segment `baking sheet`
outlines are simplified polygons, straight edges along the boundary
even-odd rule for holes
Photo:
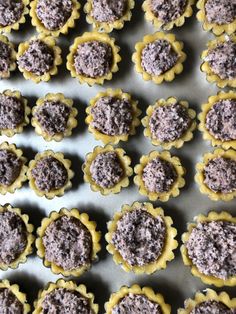
[[[112,33],[121,49],[122,60],[119,72],[115,74],[113,80],[102,86],[89,87],[85,85],[80,85],[76,80],[71,78],[65,65],[69,47],[75,37],[80,35],[85,31],[93,30],[86,22],[84,13],[78,21],[76,29],[70,30],[69,35],[60,37],[59,44],[63,50],[63,64],[59,69],[59,74],[48,83],[41,83],[37,85],[24,79],[21,73],[17,72],[8,80],[1,80],[0,85],[1,91],[7,88],[21,91],[29,100],[31,107],[35,104],[36,99],[43,96],[49,92],[62,92],[67,97],[72,97],[78,110],[78,126],[72,137],[65,139],[60,143],[46,142],[34,133],[34,129],[30,126],[26,128],[22,134],[10,138],[2,137],[1,141],[6,140],[22,148],[26,157],[31,160],[37,152],[41,152],[47,149],[64,152],[66,157],[72,159],[72,167],[75,172],[72,189],[65,193],[63,197],[50,200],[37,197],[30,189],[27,184],[12,195],[0,196],[1,204],[10,203],[16,207],[21,207],[29,216],[36,229],[40,225],[41,219],[53,210],[57,211],[63,207],[71,208],[76,207],[89,214],[90,218],[96,220],[99,228],[103,234],[103,238],[106,231],[106,224],[112,217],[115,211],[119,211],[123,204],[130,204],[135,201],[148,201],[145,197],[139,195],[137,187],[132,183],[118,195],[102,196],[98,193],[92,192],[88,184],[84,183],[81,168],[86,153],[92,151],[95,146],[103,143],[95,141],[92,135],[88,133],[85,123],[85,108],[91,98],[106,88],[120,88],[132,94],[133,98],[138,99],[143,118],[147,106],[154,103],[157,98],[165,98],[172,96],[189,101],[191,106],[199,113],[201,103],[206,101],[209,95],[216,94],[217,87],[206,82],[204,74],[200,72],[200,55],[207,42],[213,35],[203,31],[195,16],[187,20],[184,26],[170,31],[176,34],[177,39],[184,41],[184,50],[187,54],[187,60],[184,64],[184,72],[171,83],[165,83],[158,86],[151,82],[144,82],[141,76],[135,72],[131,57],[136,42],[141,40],[144,35],[155,31],[153,26],[144,20],[144,14],[141,8],[141,1],[136,1],[136,5],[131,22],[126,23],[124,29]],[[75,279],[77,283],[84,283],[95,296],[95,300],[100,306],[100,313],[104,313],[104,304],[109,298],[110,293],[116,291],[123,285],[130,285],[135,283],[151,286],[154,290],[163,294],[167,303],[171,304],[174,314],[187,297],[192,297],[197,290],[206,287],[200,280],[191,276],[190,269],[183,265],[178,247],[175,253],[176,257],[172,262],[168,263],[167,268],[152,275],[136,275],[125,272],[113,262],[112,257],[105,249],[105,241],[103,239],[99,262],[93,265],[92,269],[81,277]],[[166,203],[154,202],[154,205],[163,207],[166,215],[171,216],[178,231],[178,240],[181,244],[180,236],[186,229],[186,223],[199,213],[206,213],[213,209],[217,211],[226,210],[235,215],[236,211],[236,200],[228,203],[210,201],[207,196],[200,194],[198,187],[194,181],[195,165],[201,158],[202,153],[213,150],[208,143],[203,141],[200,132],[195,132],[194,139],[178,150],[172,149],[171,153],[179,156],[187,170],[186,179],[186,186],[182,189],[179,197],[172,199]],[[17,270],[0,271],[0,276],[20,285],[21,289],[26,293],[31,304],[36,297],[39,289],[43,288],[48,281],[56,281],[60,276],[53,275],[50,269],[44,267],[41,260],[34,254],[28,258],[27,264],[21,264]],[[143,136],[143,127],[139,126],[136,136],[130,137],[129,142],[120,144],[132,159],[132,166],[138,163],[140,156],[158,148],[151,145],[150,141]],[[27,24],[21,26],[20,31],[11,34],[10,39],[17,43],[27,39],[36,33],[28,19]],[[224,288],[231,296],[236,295],[236,288]],[[83,6],[86,1],[81,1]]]

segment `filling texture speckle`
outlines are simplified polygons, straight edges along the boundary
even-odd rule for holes
[[[24,120],[24,107],[21,101],[15,97],[9,96],[2,94],[0,94],[0,128],[1,130],[10,129],[14,129],[18,127]]]
[[[150,7],[153,14],[160,20],[165,24],[175,20],[180,17],[183,13],[185,9],[186,5],[186,0],[150,0]]]
[[[12,51],[10,46],[2,41],[0,41],[0,76],[1,76],[9,71],[10,65],[12,61],[11,59],[11,55]]]
[[[15,23],[20,20],[22,14],[24,9],[24,5],[22,1],[20,0],[1,0],[0,3],[0,26],[4,27],[9,26]]]
[[[23,314],[23,305],[17,298],[9,289],[5,288],[0,288],[0,313],[3,314]]]
[[[0,152],[0,184],[5,186],[9,186],[14,183],[14,182],[18,177],[20,174],[22,167],[22,162],[15,153],[12,152],[7,150],[1,149]]]
[[[206,17],[209,23],[215,23],[219,25],[228,24],[232,23],[235,20],[236,16],[236,4],[235,0],[207,0],[205,5]]]
[[[210,300],[201,303],[194,308],[190,313],[191,314],[235,314],[236,312],[236,311],[232,310],[224,304],[221,302],[219,302],[214,300]]]
[[[126,10],[127,6],[127,0],[93,0],[92,3],[92,15],[95,20],[99,22],[107,22],[107,23],[115,21],[121,18],[124,14]]]
[[[74,270],[91,263],[92,242],[92,238],[90,233],[86,227],[77,219],[73,217],[62,216],[58,219],[50,224],[47,228],[43,237],[43,242],[45,249],[45,256],[46,260],[56,264],[56,265],[61,267],[65,270]]]

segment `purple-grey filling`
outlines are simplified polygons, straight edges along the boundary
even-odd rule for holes
[[[145,295],[129,293],[129,294],[122,299],[119,303],[112,308],[112,314],[162,314],[162,311],[159,304],[155,302],[148,299]]]
[[[177,175],[176,171],[171,163],[158,157],[148,162],[148,163],[144,168],[143,170],[142,179],[146,188],[149,192],[154,192],[159,193],[168,192],[177,179]]]
[[[185,9],[186,5],[186,0],[150,0],[150,7],[153,14],[160,20],[165,24],[175,20],[180,17],[183,13]]]
[[[225,99],[219,101],[215,103],[209,111],[206,116],[206,127],[209,132],[214,138],[219,139],[223,141],[227,141],[236,140],[236,100],[232,99]]]
[[[0,263],[8,265],[15,261],[25,249],[27,244],[27,232],[26,227],[23,221],[19,215],[10,211],[5,210],[0,213]]]
[[[79,292],[62,288],[57,288],[46,295],[42,303],[42,314],[92,314],[94,313],[90,306],[90,304],[89,300],[80,294]]]
[[[124,171],[120,162],[118,155],[114,152],[105,152],[97,155],[95,159],[91,162],[90,170],[92,178],[96,183],[98,185],[103,188],[111,188],[115,186],[121,179],[124,173]]]
[[[9,186],[14,183],[14,182],[18,177],[21,171],[22,167],[22,162],[20,158],[14,153],[8,150],[2,149],[0,151],[0,184],[5,186]]]
[[[206,15],[208,22],[213,23],[215,23],[219,25],[232,23],[235,20],[236,16],[236,4],[235,0],[207,0],[205,6]]]
[[[214,300],[210,300],[201,303],[194,308],[190,313],[191,314],[235,314],[236,312],[236,310],[231,309],[227,306],[221,302],[219,302]]]
[[[39,160],[36,165],[32,170],[31,172],[34,179],[35,179],[35,183],[38,189],[42,191],[49,192],[55,190],[57,190],[64,187],[67,182],[68,178],[68,175],[67,171],[62,162],[51,156],[47,156]]]
[[[92,241],[91,235],[87,228],[77,219],[73,217],[63,216],[58,219],[50,224],[47,228],[43,237],[43,242],[45,249],[45,256],[46,260],[51,262],[61,267],[65,270],[70,270],[77,269],[83,266],[87,265],[91,263]]]
[[[188,255],[192,262],[198,269],[202,273],[209,276],[213,276],[225,280],[231,277],[236,275],[235,251],[236,245],[236,224],[234,223],[223,221],[213,221],[211,222],[198,223],[196,227],[192,231],[190,235],[189,239],[186,244]]]
[[[165,224],[163,220],[160,216],[156,217],[153,216],[145,210],[145,207],[141,207],[129,212],[125,213],[122,217],[117,223],[117,227],[112,237],[112,243],[119,252],[122,257],[129,265],[134,266],[141,266],[149,264],[157,260],[160,256],[162,252],[165,243],[166,233],[166,228]]]
[[[218,45],[210,50],[209,51],[207,56],[205,59],[209,64],[213,72],[217,75],[222,79],[227,79],[231,80],[236,78],[236,43],[230,40],[225,41],[225,42],[217,44]]]
[[[35,75],[39,76],[49,72],[53,65],[54,61],[54,53],[52,49],[46,44],[43,41],[39,40],[32,40],[29,45],[28,49],[19,57],[18,62],[19,67]]]
[[[38,0],[37,3],[36,9],[36,13],[38,18],[42,23],[47,30],[53,31],[61,29],[65,24],[70,17],[73,9],[73,4],[71,0]]]
[[[70,114],[71,110],[67,105],[60,101],[45,101],[43,105],[38,108],[35,114],[35,116],[40,125],[45,132],[53,136],[53,135],[65,132]]]
[[[15,97],[9,96],[2,94],[0,94],[0,130],[10,129],[14,129],[18,127],[24,120],[24,116],[25,112],[24,110],[24,106],[20,99],[19,99]]]
[[[204,182],[213,192],[218,193],[223,193],[225,194],[233,192],[236,190],[236,161],[234,160],[222,157],[216,157],[218,158],[211,159],[205,167],[204,170]]]
[[[74,63],[75,69],[77,74],[85,76],[90,78],[94,78],[101,77],[107,75],[110,71],[112,63],[113,58],[112,49],[109,44],[94,40],[95,41],[90,41],[83,43],[78,46],[76,54],[74,56]]]
[[[131,122],[132,122],[132,110],[130,102],[126,99],[122,98],[122,99],[114,97],[106,96],[107,97],[102,97],[97,101],[95,105],[92,109],[91,112],[93,119],[92,126],[100,132],[107,135],[112,136],[120,135],[129,134]]]
[[[1,77],[3,73],[4,74],[8,72],[12,61],[11,56],[12,50],[10,46],[2,41],[0,41],[0,75]]]
[[[24,312],[23,305],[11,291],[7,288],[0,288],[0,313],[3,314],[23,314]]]
[[[24,5],[22,1],[23,0],[1,0],[0,3],[0,26],[5,27],[11,25],[20,20],[21,17],[24,9]]]
[[[143,68],[148,74],[158,76],[164,73],[170,69],[176,64],[178,59],[178,55],[174,50],[171,45],[167,40],[163,39],[158,39],[153,42],[146,45],[142,51],[141,60],[141,64]]]
[[[121,18],[124,14],[126,10],[127,6],[127,0],[93,0],[92,3],[92,10],[91,14],[96,21],[101,22],[112,22]]]
[[[164,106],[160,106],[155,109],[150,119],[149,124],[153,138],[156,138],[162,142],[170,142],[174,141],[179,138],[186,132],[190,125],[191,120],[188,114],[187,109],[178,103],[170,104]]]

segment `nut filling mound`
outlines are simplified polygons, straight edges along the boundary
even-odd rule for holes
[[[171,45],[167,40],[163,39],[158,39],[153,42],[146,45],[142,51],[141,60],[141,64],[143,68],[148,74],[158,76],[164,73],[170,69],[177,63],[178,57],[177,53],[174,51]]]
[[[24,111],[24,107],[21,101],[15,97],[9,96],[2,94],[0,94],[0,130],[10,129],[14,129],[18,127],[24,120],[24,116],[25,112]]]
[[[236,16],[236,5],[234,0],[207,0],[205,6],[206,15],[208,22],[213,23],[215,23],[219,25],[232,23],[235,20]]]
[[[185,9],[186,5],[186,0],[150,0],[150,7],[153,14],[165,24],[175,20],[180,17],[183,13]]]
[[[111,136],[121,135],[125,134],[129,134],[131,122],[132,122],[132,110],[131,105],[129,101],[125,99],[121,99],[114,97],[110,97],[102,97],[98,100],[93,108],[92,107],[91,113],[93,118],[92,125],[93,127],[102,133]]]
[[[49,191],[57,190],[65,186],[66,183],[68,179],[68,174],[66,169],[62,163],[58,160],[55,158],[51,156],[47,156],[38,161],[36,165],[32,170],[32,175],[35,180],[35,183],[38,189],[42,191],[51,192]]]
[[[111,46],[108,44],[94,40],[95,41],[90,41],[80,44],[77,49],[77,53],[74,56],[74,63],[75,69],[77,74],[85,76],[91,78],[96,78],[101,77],[107,75],[110,71],[112,63],[112,59],[113,55]]]
[[[7,73],[8,72],[12,61],[11,56],[12,50],[10,46],[2,41],[0,41],[0,76],[2,72],[3,73]]]
[[[0,288],[0,305],[1,313],[18,314],[22,314],[24,313],[23,309],[23,305],[9,289],[5,288]]]
[[[122,299],[112,310],[112,314],[128,314],[126,313],[133,314],[150,314],[148,313],[157,314],[162,314],[162,311],[159,304],[148,299],[145,295],[141,295],[129,293],[129,294]]]
[[[14,153],[10,151],[2,149],[0,151],[0,184],[5,186],[9,186],[17,179],[20,174],[22,167],[22,162],[18,156]]]
[[[236,57],[235,59],[236,51],[236,43],[230,40],[227,41],[222,43],[217,44],[217,46],[209,51],[207,56],[205,59],[209,64],[213,72],[217,75],[222,79],[227,79],[231,80],[236,78]]]
[[[44,299],[42,303],[42,314],[63,314],[67,313],[74,314],[80,313],[81,314],[94,314],[90,307],[89,300],[82,296],[79,292],[62,288],[58,288],[47,294]]]
[[[37,16],[40,21],[41,21],[45,28],[51,31],[60,30],[58,29],[62,28],[70,17],[73,9],[73,4],[71,0],[39,0],[37,1],[36,12]]]
[[[153,216],[144,209],[146,208],[139,208],[129,212],[125,213],[121,219],[117,223],[117,228],[112,237],[112,243],[119,252],[122,257],[129,265],[134,266],[141,266],[149,264],[157,260],[160,256],[162,252],[165,242],[166,232],[166,228],[165,224],[163,220],[160,216],[156,217]]]
[[[20,20],[22,14],[24,9],[24,5],[22,1],[20,0],[4,0],[0,2],[0,26],[5,27],[11,25]]]
[[[151,130],[152,136],[156,138],[162,142],[170,142],[174,141],[182,136],[187,130],[190,125],[191,121],[186,108],[181,105],[177,103],[168,105],[157,107],[154,111],[150,119],[149,125]]]
[[[201,303],[194,308],[190,313],[191,314],[210,314],[208,313],[217,314],[235,314],[236,312],[227,307],[226,305],[221,302],[216,301],[212,300],[210,300]]]
[[[207,114],[206,119],[206,127],[210,134],[215,138],[223,141],[227,141],[236,140],[236,100],[232,99],[226,99],[218,101],[214,104]]]
[[[196,227],[192,231],[190,235],[189,239],[186,244],[188,255],[192,262],[198,269],[202,273],[209,276],[213,276],[225,280],[236,275],[235,253],[236,241],[236,224],[230,222],[222,221],[211,221],[213,222],[198,223]]]
[[[172,164],[158,157],[154,159],[148,162],[148,163],[143,170],[142,179],[146,188],[149,192],[154,192],[159,193],[168,192],[171,188],[177,178],[177,174]]]
[[[27,232],[26,227],[24,223],[20,217],[16,213],[8,211],[4,211],[0,213],[0,263],[7,265],[9,265],[15,261],[25,249],[27,244]]]
[[[35,75],[40,76],[48,72],[49,72],[53,65],[54,61],[54,53],[52,49],[46,44],[43,41],[39,40],[32,40],[29,45],[29,48],[19,57],[18,62],[19,67]]]
[[[122,167],[119,159],[116,153],[117,152],[106,152],[98,154],[91,164],[90,169],[91,174],[92,178],[100,187],[105,188],[111,188],[115,186],[121,179],[124,173],[124,171]]]
[[[54,135],[56,134],[65,132],[70,114],[71,110],[67,105],[60,101],[45,101],[42,106],[40,106],[37,110],[35,114],[35,116],[43,130],[47,133],[53,136]]]
[[[77,219],[73,217],[62,216],[48,226],[42,239],[45,249],[45,256],[46,260],[51,262],[63,268],[63,270],[71,270],[80,268],[91,263],[92,241],[91,235],[87,228]]]
[[[210,189],[216,193],[230,193],[235,191],[236,189],[236,161],[227,158],[219,157],[220,158],[215,158],[209,161],[207,165],[205,166],[204,171],[204,178],[205,176],[204,182]]]
[[[92,15],[95,20],[99,22],[112,22],[122,18],[127,8],[127,0],[93,0],[92,3]]]

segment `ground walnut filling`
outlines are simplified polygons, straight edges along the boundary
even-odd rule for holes
[[[212,159],[211,159],[205,167],[204,170],[204,182],[210,189],[216,193],[230,193],[235,191],[236,189],[236,161],[231,159],[220,157]]]
[[[53,31],[61,29],[65,24],[70,17],[73,9],[73,5],[72,0],[38,0],[37,2],[36,13],[38,18],[42,23],[47,30]]]
[[[95,20],[99,22],[105,22],[110,23],[108,22],[113,22],[121,18],[124,14],[127,8],[127,0],[92,0],[92,15]]]
[[[24,120],[24,114],[25,114],[24,110],[24,106],[21,101],[21,100],[15,97],[2,94],[0,94],[0,130],[10,129],[14,129],[18,127]]]
[[[207,0],[205,6],[206,15],[208,22],[213,23],[215,23],[219,25],[232,23],[235,20],[236,16],[236,5],[235,0]]]
[[[162,314],[162,311],[159,304],[148,299],[145,295],[129,293],[129,294],[122,299],[121,300],[117,305],[113,307],[112,312],[112,314],[151,314],[149,313],[156,314]]]
[[[12,49],[9,44],[5,43],[2,41],[0,41],[0,77],[1,75],[1,74],[6,73],[9,71],[10,66],[12,62],[11,56],[12,52]]]
[[[114,97],[109,96],[105,96],[100,98],[96,103],[94,107],[93,106],[91,112],[93,119],[92,126],[100,132],[107,135],[112,136],[127,134],[129,133],[132,120],[132,110],[130,102],[126,99],[122,99]]]
[[[62,162],[51,156],[47,156],[39,160],[36,165],[32,170],[31,172],[34,179],[36,185],[39,190],[49,192],[55,190],[57,190],[64,187],[67,182],[68,178],[68,175],[67,171]]]
[[[112,236],[112,243],[119,252],[122,257],[129,265],[134,266],[143,266],[155,262],[159,258],[162,253],[163,248],[165,243],[166,231],[166,227],[162,217],[155,217],[146,211],[145,207],[141,207],[129,212],[125,213],[122,217],[117,223],[117,227],[115,231]]]
[[[22,14],[24,9],[24,5],[22,1],[23,0],[2,0],[0,3],[0,26],[4,27],[9,26],[15,23],[20,20]]]
[[[209,111],[206,116],[206,127],[210,134],[215,138],[223,141],[227,141],[236,140],[236,100],[232,99],[224,99],[216,102]]]
[[[62,216],[48,226],[42,239],[44,244],[45,252],[45,256],[46,260],[51,262],[63,268],[63,270],[73,270],[82,267],[91,263],[92,241],[91,235],[87,228],[81,223],[79,219],[73,218],[75,217]]]
[[[208,300],[210,301],[206,301],[199,304],[189,313],[192,314],[235,314],[236,312],[236,310],[231,309],[221,302],[220,302],[213,300]]]
[[[9,186],[14,183],[15,180],[19,177],[22,167],[22,162],[20,158],[13,152],[9,151],[10,150],[1,149],[0,152],[0,184],[5,186]]]
[[[42,303],[42,314],[67,314],[65,313],[72,314],[92,314],[94,313],[90,306],[89,301],[88,299],[82,296],[79,292],[62,288],[57,288],[46,295]]]
[[[48,101],[48,100],[44,102],[42,106],[39,106],[35,114],[35,116],[40,125],[45,132],[51,135],[54,135],[59,133],[63,133],[67,129],[67,125],[71,110],[67,105],[60,101]]]
[[[79,44],[77,52],[74,56],[74,63],[75,69],[77,74],[92,78],[96,78],[104,76],[109,73],[111,68],[113,55],[111,46],[109,44],[94,40]]]
[[[103,188],[111,188],[115,186],[121,179],[124,173],[124,171],[121,164],[118,155],[114,152],[113,151],[109,152],[99,153],[96,157],[91,164],[90,169],[91,174],[92,178],[96,183],[98,185]]]
[[[24,313],[23,309],[23,305],[11,291],[7,288],[0,288],[0,307],[1,313],[6,314],[22,314]]]
[[[171,45],[167,40],[163,39],[159,39],[146,45],[142,51],[141,60],[141,64],[143,68],[148,74],[158,76],[164,73],[170,69],[177,63],[178,57],[177,53],[174,51]]]
[[[196,227],[192,230],[189,238],[186,244],[188,255],[192,262],[197,268],[200,272],[206,275],[211,276],[225,280],[231,277],[236,275],[235,251],[236,243],[236,224],[231,222],[223,221],[213,221],[211,222],[204,222],[198,223]]]
[[[170,142],[174,141],[182,136],[187,130],[191,122],[187,109],[178,103],[169,104],[164,106],[160,106],[155,109],[150,119],[149,124],[153,139],[156,138],[162,142]]]
[[[150,7],[153,14],[160,20],[165,24],[175,20],[180,17],[183,13],[185,9],[186,5],[186,0],[150,0]]]
[[[9,211],[4,211],[0,213],[0,263],[2,264],[9,265],[15,261],[25,249],[27,244],[27,232],[26,227],[20,216],[13,212]],[[5,313],[7,312],[2,312]]]

